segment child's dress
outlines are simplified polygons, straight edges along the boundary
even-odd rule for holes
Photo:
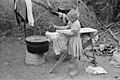
[[[54,39],[52,39],[53,43],[53,50],[54,50],[56,55],[61,54],[59,53],[63,50],[68,50],[68,54],[72,55],[74,57],[78,57],[82,55],[82,45],[80,35],[80,31],[81,27],[79,22],[77,19],[75,22],[71,23],[68,25],[70,29],[68,30],[71,30],[73,35],[70,35],[70,34],[66,32],[68,34],[62,33],[58,33],[60,34],[56,36],[58,37]],[[62,29],[61,31],[63,31]]]
[[[70,36],[68,44],[68,54],[72,55],[74,57],[80,57],[82,54],[82,42],[80,36],[80,32],[81,26],[79,21],[77,20],[71,24],[71,29],[74,34],[75,35]]]

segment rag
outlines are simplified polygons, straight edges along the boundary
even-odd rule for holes
[[[99,66],[100,67],[96,67],[88,66],[89,67],[85,68],[86,72],[96,75],[105,74],[108,72],[103,68]]]

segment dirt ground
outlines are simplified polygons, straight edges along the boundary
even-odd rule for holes
[[[0,80],[116,80],[115,77],[116,76],[120,77],[120,72],[119,68],[118,68],[114,66],[109,64],[109,61],[110,57],[108,56],[105,57],[101,56],[96,56],[98,65],[99,66],[103,67],[108,73],[106,74],[98,75],[94,75],[90,74],[85,71],[85,68],[91,65],[92,66],[94,65],[88,62],[91,60],[88,60],[84,55],[82,58],[80,62],[80,67],[79,65],[80,71],[79,75],[72,77],[68,75],[68,65],[70,65],[70,62],[65,62],[67,61],[62,62],[62,64],[53,72],[55,73],[49,73],[49,71],[55,62],[56,60],[52,57],[49,54],[47,57],[47,61],[43,64],[38,65],[36,66],[32,66],[26,65],[24,61],[25,59],[26,45],[24,41],[19,39],[15,39],[12,37],[5,37],[0,40]],[[49,51],[48,54],[50,53]]]

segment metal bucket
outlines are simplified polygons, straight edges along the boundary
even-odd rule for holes
[[[46,61],[45,60],[44,56],[42,56],[38,54],[33,54],[27,51],[26,50],[25,62],[26,64],[31,65],[37,65],[42,64]]]

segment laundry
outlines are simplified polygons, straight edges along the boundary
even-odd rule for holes
[[[27,14],[27,10],[25,0],[14,0],[14,13],[15,11],[16,19],[19,26],[21,22],[28,22]]]
[[[86,72],[96,75],[105,74],[108,72],[103,68],[101,67],[96,67],[88,66],[89,67],[85,68]]]
[[[56,55],[59,55],[62,49],[63,51],[66,50],[67,50],[67,45],[68,39],[65,38],[64,35],[61,34],[57,32],[51,32],[47,31],[45,34],[49,40],[50,41],[54,41],[53,45],[53,49]]]
[[[27,12],[28,20],[29,25],[34,26],[34,20],[32,10],[32,1],[30,0],[25,0],[27,8]]]
[[[68,19],[66,14],[59,12],[59,18],[61,18],[62,19],[64,23],[68,23]]]
[[[44,34],[50,39],[54,39],[58,38],[59,34],[58,32],[50,32],[48,31]]]
[[[20,26],[21,21],[22,22],[30,23],[29,24],[30,26],[34,26],[34,20],[32,12],[32,4],[31,0],[14,0],[14,13],[15,11],[17,21]]]

